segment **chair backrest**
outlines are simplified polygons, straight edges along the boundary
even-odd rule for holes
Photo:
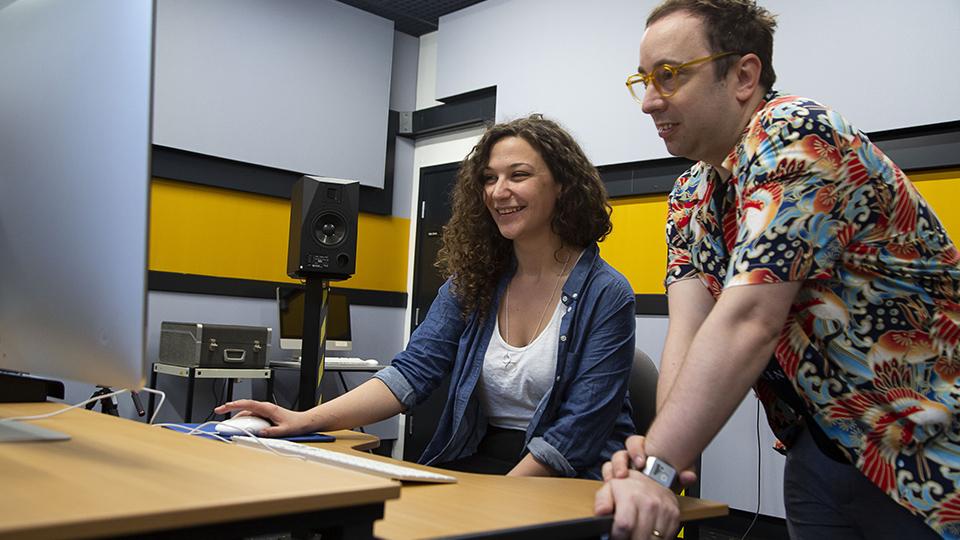
[[[640,349],[636,348],[629,383],[629,393],[635,426],[638,434],[645,434],[653,420],[656,413],[656,392],[658,376],[658,371],[652,360]]]

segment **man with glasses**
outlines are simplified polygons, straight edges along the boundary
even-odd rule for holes
[[[934,214],[900,169],[841,115],[810,99],[776,93],[771,61],[775,18],[752,0],[668,0],[651,12],[640,46],[640,67],[626,82],[632,94],[652,118],[669,152],[698,162],[677,180],[669,198],[667,289],[670,317],[657,394],[658,416],[644,437],[634,435],[604,468],[605,486],[597,493],[597,513],[614,513],[614,537],[642,538],[671,536],[677,530],[677,503],[671,491],[688,469],[753,386],[765,407],[771,428],[788,449],[784,485],[788,529],[792,538],[960,538],[960,422],[957,418],[960,366],[960,255]]]

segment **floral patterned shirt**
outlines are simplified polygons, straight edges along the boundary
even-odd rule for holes
[[[666,284],[697,277],[716,299],[725,288],[750,284],[803,281],[775,349],[774,360],[755,385],[775,434],[789,447],[802,413],[813,420],[851,462],[878,487],[945,537],[960,538],[960,307],[960,256],[934,213],[901,170],[845,118],[813,100],[769,92],[722,166],[733,174],[726,180],[709,164],[699,162],[678,179],[670,195],[667,225],[668,261]],[[804,411],[796,411],[775,388],[775,382],[789,383]]]

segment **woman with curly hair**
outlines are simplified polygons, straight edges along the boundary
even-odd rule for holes
[[[292,412],[272,404],[242,400],[219,407],[216,411],[247,410],[277,424],[263,433],[270,436],[320,430],[346,429],[387,418],[423,401],[450,374],[449,396],[434,437],[421,456],[422,463],[475,472],[600,478],[600,466],[634,431],[626,391],[634,350],[634,294],[626,279],[599,257],[597,244],[611,231],[610,208],[600,176],[573,138],[556,123],[536,115],[489,127],[463,163],[452,194],[453,216],[445,228],[438,265],[448,277],[424,320],[411,337],[407,348],[373,379],[342,396],[304,412]]]

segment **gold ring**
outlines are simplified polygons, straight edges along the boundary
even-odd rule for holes
[[[653,529],[652,531],[652,535],[655,537],[659,538],[663,538],[663,534],[658,530],[657,529]]]

